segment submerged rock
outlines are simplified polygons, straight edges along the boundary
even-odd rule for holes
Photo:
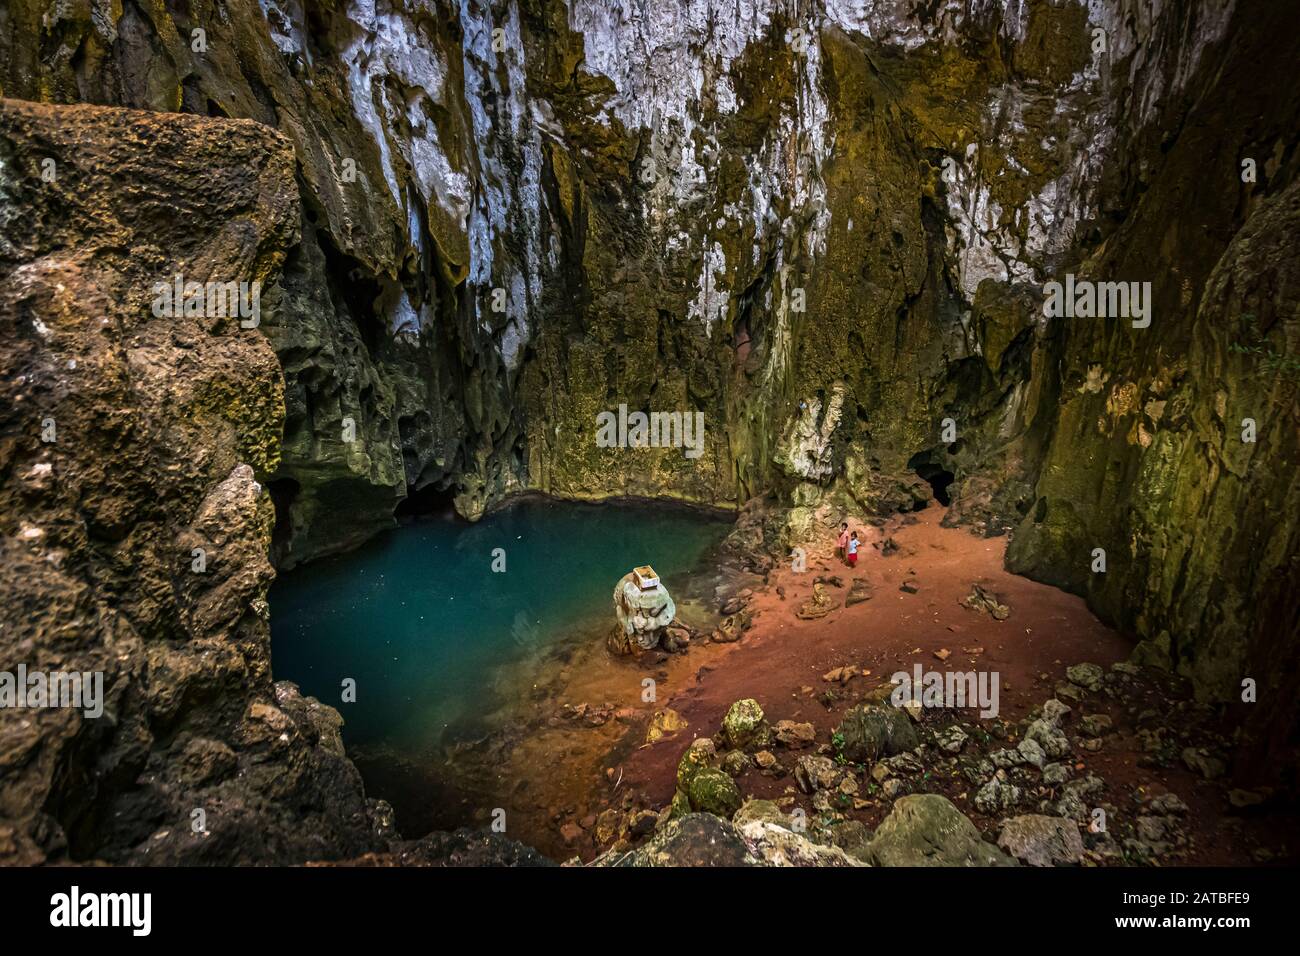
[[[669,707],[654,713],[648,726],[645,739],[645,743],[654,743],[666,737],[677,733],[687,728],[689,724],[675,711]]]

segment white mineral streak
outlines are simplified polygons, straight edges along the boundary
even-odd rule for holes
[[[420,329],[420,317],[413,306],[407,293],[403,290],[391,310],[390,321],[391,331],[395,334],[402,334],[417,333]]]
[[[378,145],[384,178],[398,208],[406,211],[412,245],[419,247],[419,221],[399,185],[392,152],[394,147],[404,154],[414,172],[416,190],[424,204],[435,202],[458,222],[464,224],[469,210],[471,187],[469,176],[455,170],[439,145],[439,133],[433,121],[434,104],[444,101],[448,66],[437,50],[436,42],[415,23],[412,13],[437,14],[430,0],[414,0],[377,6],[376,0],[350,0],[346,15],[358,30],[345,46],[341,57],[349,73],[349,87],[356,116]],[[389,100],[389,82],[398,85],[406,94],[395,102]],[[410,129],[409,140],[400,121],[404,120]]]
[[[511,1],[501,22],[493,22],[491,8],[481,0],[460,0],[465,94],[474,129],[478,166],[478,187],[469,217],[470,282],[482,289],[506,289],[506,318],[499,341],[502,359],[509,370],[515,367],[529,332],[529,315],[542,290],[541,134],[527,100],[524,53],[517,3]],[[499,242],[512,235],[523,249],[522,262],[508,253],[498,262]],[[475,300],[481,326],[488,331],[492,326],[481,295]],[[500,41],[494,49],[494,30]]]
[[[702,321],[706,330],[706,335],[711,333],[714,323],[724,318],[726,314],[729,296],[726,288],[727,268],[725,253],[721,245],[715,241],[704,257],[704,267],[699,279],[699,295],[688,305],[688,317],[693,320]]]
[[[584,70],[610,78],[615,88],[607,107],[629,131],[646,130],[650,135],[646,159],[638,173],[649,187],[644,211],[666,253],[694,249],[701,261],[697,295],[688,312],[710,332],[728,308],[732,263],[727,263],[720,245],[707,234],[712,229],[740,230],[744,221],[753,225],[753,263],[758,264],[772,234],[790,241],[802,230],[810,252],[821,251],[829,218],[820,170],[829,150],[824,128],[830,112],[822,91],[818,21],[807,14],[814,6],[792,0],[570,0],[569,26],[584,35]],[[766,40],[777,13],[796,26],[784,38],[797,53],[797,102],[793,114],[782,116],[757,153],[741,157],[748,171],[746,210],[727,203],[720,218],[707,207],[716,190],[718,120],[741,108],[731,70],[750,44]]]
[[[310,54],[304,41],[304,14],[299,0],[259,0],[261,8],[269,26],[271,39],[283,54],[305,54],[310,60]]]
[[[967,154],[948,190],[949,238],[962,292],[970,300],[983,279],[1041,282],[1054,270],[1054,258],[1072,245],[1081,224],[1097,216],[1096,191],[1114,142],[1119,104],[1112,99],[1107,75],[1112,65],[1132,57],[1127,85],[1142,96],[1134,120],[1140,125],[1150,122],[1166,92],[1166,77],[1158,65],[1167,57],[1166,44],[1176,42],[1165,35],[1159,23],[1171,6],[1168,0],[1078,0],[1087,7],[1089,30],[1102,30],[1105,52],[1094,52],[1091,63],[1057,91],[1056,115],[1067,132],[1065,143],[1050,135],[1038,145],[1066,160],[1062,174],[1044,185],[1019,209],[1005,210],[991,198],[989,184],[980,180],[975,163],[977,150],[992,150],[1006,159],[1012,174],[1023,173],[1024,165],[1015,159],[1016,150],[1029,145],[1022,114],[1028,94],[1012,82],[997,91],[984,112],[981,142],[967,145]],[[1171,81],[1173,92],[1182,89],[1207,46],[1222,36],[1236,0],[1218,0],[1205,6],[1194,26],[1177,25],[1180,34]],[[1007,1],[1001,11],[1007,35],[1022,38],[1026,19],[1025,3]],[[885,4],[861,0],[829,0],[830,4],[879,11]],[[911,34],[892,23],[889,28],[908,45]],[[942,22],[954,5],[945,4]],[[1151,42],[1159,34],[1163,42]]]
[[[1207,0],[1197,6],[1193,15],[1182,20],[1174,0],[1087,0],[1089,23],[1105,31],[1111,63],[1122,63],[1132,54],[1126,84],[1142,98],[1137,117],[1141,125],[1154,119],[1157,107],[1167,93],[1181,91],[1195,70],[1205,49],[1223,37],[1236,5],[1236,0]],[[1163,36],[1160,43],[1151,42],[1160,32],[1160,22],[1175,17],[1180,18],[1174,23],[1178,37]],[[1171,60],[1170,45],[1176,45],[1173,55],[1174,72],[1168,90],[1161,65]]]
[[[994,26],[1012,44],[1026,37],[1031,0],[934,0],[921,15],[914,0],[569,0],[568,25],[584,37],[583,70],[608,77],[615,89],[596,118],[646,133],[645,218],[665,256],[692,256],[700,265],[689,315],[709,334],[726,321],[737,269],[771,258],[781,276],[774,304],[777,318],[767,372],[779,377],[791,287],[802,284],[787,265],[822,253],[830,219],[821,169],[833,151],[818,35],[829,26],[904,50],[959,42],[975,30]],[[513,369],[529,334],[528,316],[540,300],[543,272],[559,262],[555,237],[542,231],[541,137],[561,135],[546,103],[528,100],[518,0],[492,6],[485,0],[459,0],[465,102],[475,140],[473,157],[449,156],[440,146],[434,104],[446,107],[448,66],[422,24],[441,15],[434,0],[347,0],[347,15],[356,28],[341,49],[354,111],[378,148],[383,180],[407,220],[412,246],[421,245],[413,191],[464,226],[470,250],[469,281],[481,290],[506,289],[506,318],[486,314],[487,294],[477,296],[480,326],[496,334],[505,364]],[[1110,90],[1112,65],[1127,64],[1127,85],[1141,95],[1130,122],[1149,123],[1163,98],[1185,86],[1207,47],[1222,37],[1236,0],[1206,0],[1186,22],[1174,22],[1174,0],[1065,0],[1086,6],[1089,28],[1103,31],[1107,49],[1056,91],[1028,91],[1013,80],[994,92],[983,112],[977,143],[951,144],[964,160],[948,187],[949,239],[961,292],[970,299],[983,279],[1041,282],[1095,211],[1095,194],[1103,165],[1110,155],[1119,107]],[[744,107],[733,70],[751,44],[767,42],[775,21],[790,26],[783,39],[796,54],[795,106],[775,122],[756,151],[741,157],[748,179],[739,201],[717,202],[718,125]],[[1032,145],[1064,159],[1062,171],[1015,208],[1004,208],[979,170],[1000,169],[999,176],[1027,176],[1034,164],[1015,154]],[[287,56],[310,56],[303,38],[303,0],[259,0],[275,44]],[[1034,97],[1054,96],[1062,123],[1040,143],[1030,143],[1023,113]],[[752,235],[752,254],[728,263],[717,233]],[[398,160],[407,159],[415,182],[404,188]],[[981,149],[1001,157],[1002,163],[976,163]]]
[[[1001,32],[1011,40],[1023,38],[1030,0],[940,0],[926,16],[924,22],[916,17],[919,4],[910,0],[822,0],[827,19],[844,29],[857,31],[877,42],[910,50],[932,42],[957,43],[971,24],[987,22],[994,16],[1001,16]]]
[[[375,102],[374,74],[382,75],[380,64],[382,57],[376,56],[377,34],[380,24],[373,0],[354,0],[348,5],[347,15],[358,31],[345,45],[341,57],[348,72],[348,86],[355,115],[375,141],[380,153],[380,166],[397,208],[405,208],[394,170],[387,134]],[[383,93],[381,85],[379,93],[382,99]]]
[[[1052,267],[1052,258],[1068,249],[1080,224],[1096,215],[1095,194],[1114,132],[1106,117],[1082,106],[1074,111],[1068,100],[1061,99],[1056,110],[1067,118],[1068,143],[1059,143],[1051,135],[1038,146],[1070,158],[1062,175],[1044,185],[1021,206],[1007,211],[992,197],[990,185],[979,175],[981,150],[991,150],[997,158],[1006,160],[1005,176],[1028,176],[1023,164],[1014,159],[1017,150],[1030,146],[1023,118],[1026,93],[1011,83],[997,90],[984,112],[984,136],[979,143],[969,143],[953,170],[947,193],[950,247],[957,265],[959,287],[970,300],[982,280],[1039,282]]]
[[[791,475],[810,481],[818,481],[831,476],[833,471],[831,439],[842,418],[845,385],[837,382],[832,388],[832,393],[823,416],[821,399],[812,396],[802,403],[798,415],[792,418],[777,448],[777,459]]]

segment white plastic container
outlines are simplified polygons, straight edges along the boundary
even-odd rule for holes
[[[633,570],[634,579],[639,587],[642,591],[652,590],[658,588],[660,581],[654,569],[648,565],[638,567]]]

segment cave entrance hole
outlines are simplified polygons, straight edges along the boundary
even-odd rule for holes
[[[935,498],[945,508],[951,504],[951,496],[948,490],[955,479],[954,473],[933,461],[929,452],[923,452],[914,456],[909,460],[908,465],[916,474],[930,485]]]
[[[394,511],[395,517],[400,518],[424,517],[428,516],[449,517],[455,514],[454,500],[455,496],[455,486],[440,488],[434,483],[418,488],[408,487],[408,493],[397,505]]]

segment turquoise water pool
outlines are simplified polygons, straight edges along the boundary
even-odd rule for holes
[[[314,562],[280,575],[270,593],[274,677],[295,681],[304,692],[338,708],[345,718],[344,737],[347,744],[380,745],[408,753],[427,752],[439,746],[449,725],[500,706],[491,678],[499,664],[544,651],[566,637],[595,632],[613,621],[612,591],[619,578],[637,564],[652,564],[675,595],[732,526],[727,519],[693,509],[649,503],[588,504],[528,498],[470,524],[453,518],[428,518],[400,527],[347,554]],[[355,702],[344,701],[345,681],[355,681]]]

